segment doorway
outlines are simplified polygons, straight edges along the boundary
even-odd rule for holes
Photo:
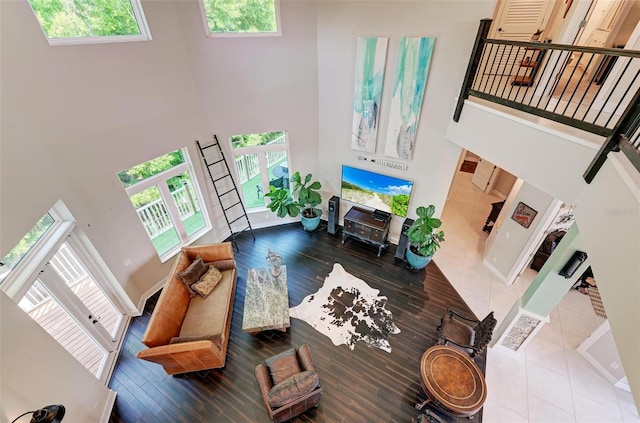
[[[10,267],[0,280],[1,288],[34,320],[90,372],[103,382],[107,382],[116,360],[119,347],[125,331],[129,316],[135,312],[135,307],[118,289],[117,284],[92,248],[88,248],[88,241],[73,221],[63,217],[67,214],[60,202],[44,216],[3,260],[3,267]]]

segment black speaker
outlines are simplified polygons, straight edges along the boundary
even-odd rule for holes
[[[414,222],[414,219],[406,218],[402,225],[402,230],[399,239],[398,244],[396,249],[395,258],[404,259],[406,250],[408,247],[409,240],[408,239],[407,232]]]
[[[328,205],[328,219],[327,232],[331,234],[336,234],[339,228],[339,217],[340,197],[334,196],[330,198]]]

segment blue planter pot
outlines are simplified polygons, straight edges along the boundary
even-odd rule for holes
[[[320,216],[319,216],[312,218],[307,218],[303,216],[301,216],[301,222],[303,226],[303,228],[307,231],[312,231],[316,229],[319,226],[320,222]]]
[[[433,256],[429,256],[427,257],[415,254],[411,250],[411,248],[406,248],[406,257],[407,261],[411,267],[418,270],[422,269],[427,266],[432,259]]]

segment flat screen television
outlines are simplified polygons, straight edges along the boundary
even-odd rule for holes
[[[342,165],[341,192],[341,198],[357,204],[391,213],[401,217],[406,217],[413,185],[412,181],[406,180],[348,166]]]

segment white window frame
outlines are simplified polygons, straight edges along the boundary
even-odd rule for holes
[[[140,0],[129,0],[132,7],[137,24],[140,31],[140,35],[104,36],[74,37],[56,38],[49,38],[42,27],[41,23],[32,7],[31,9],[39,25],[44,36],[51,46],[94,44],[124,42],[147,41],[152,39],[149,28]],[[30,2],[26,1],[31,5]]]
[[[197,0],[200,8],[202,20],[207,38],[225,38],[248,37],[271,37],[282,36],[281,20],[280,15],[280,0],[274,0],[276,25],[276,32],[211,32],[207,18],[203,0]]]
[[[212,225],[202,193],[200,188],[186,147],[180,148],[185,162],[147,178],[128,187],[124,188],[129,198],[133,195],[137,194],[149,188],[156,186],[166,207],[179,239],[180,243],[176,246],[161,255],[154,249],[163,263],[167,261],[177,254],[182,247],[190,245],[196,240],[212,229]],[[184,173],[188,173],[195,194],[197,198],[205,225],[199,230],[190,236],[187,235],[179,215],[177,208],[166,183],[168,179]],[[148,236],[149,242],[153,241]]]
[[[267,165],[266,152],[286,151],[288,167],[291,169],[289,146],[289,137],[287,131],[276,131],[284,133],[283,134],[285,142],[281,144],[264,145],[247,147],[242,147],[234,148],[230,136],[229,139],[229,143],[232,153],[234,162],[233,171],[238,182],[238,185],[242,185],[239,182],[240,179],[235,164],[235,157],[239,155],[246,155],[253,154],[257,155],[258,160],[260,167],[261,185],[264,193],[268,192],[269,182],[268,167]],[[264,211],[267,207],[266,202],[263,206],[247,208],[247,213]],[[266,132],[277,132],[275,131],[263,131]],[[289,174],[289,178],[293,175]]]

